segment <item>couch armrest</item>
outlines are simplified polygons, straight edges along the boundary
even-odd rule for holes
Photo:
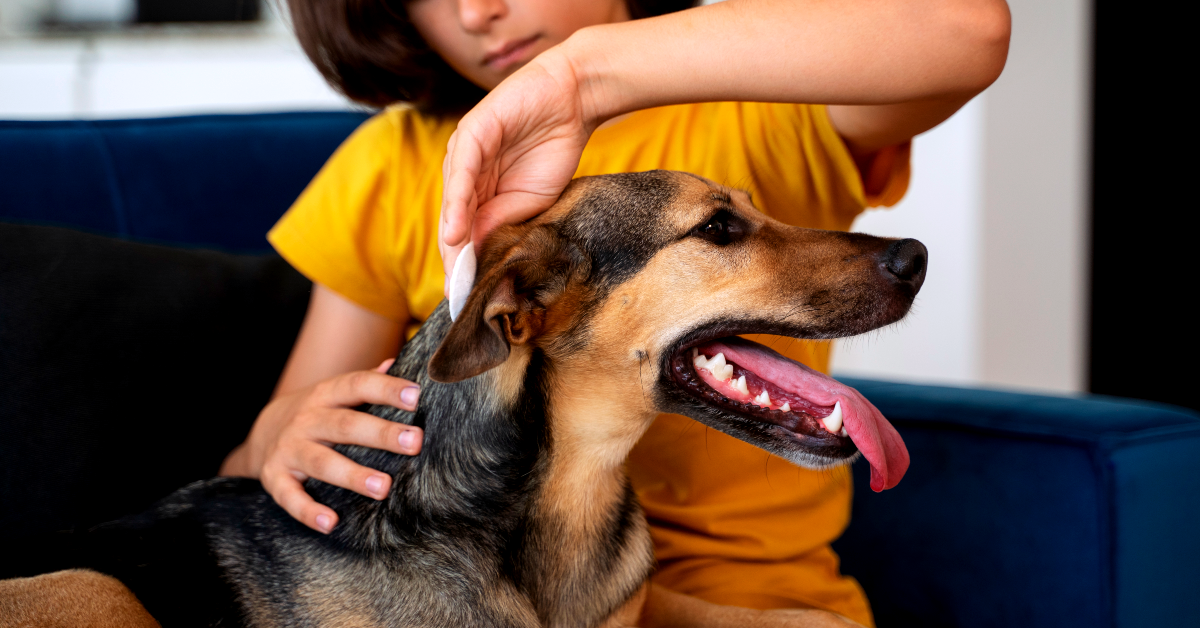
[[[878,406],[904,437],[912,456],[911,470],[897,488],[880,494],[870,492],[866,465],[855,464],[854,519],[836,547],[843,559],[843,571],[858,578],[869,594],[879,626],[1082,626],[1111,627],[1200,625],[1200,607],[1190,598],[1200,580],[1200,418],[1189,410],[1156,404],[1099,397],[1067,398],[982,390],[910,385],[844,378]]]

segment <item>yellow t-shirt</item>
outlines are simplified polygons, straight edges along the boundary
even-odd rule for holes
[[[660,416],[630,455],[628,469],[650,524],[659,566],[653,580],[669,588],[714,602],[760,608],[812,607],[833,610],[870,626],[873,620],[864,593],[853,579],[839,575],[838,559],[828,544],[843,532],[849,518],[851,485],[847,470],[807,471],[682,416]],[[267,237],[281,255],[306,276],[366,308],[407,326],[408,338],[441,301],[444,276],[436,240],[442,189],[441,164],[456,121],[426,117],[405,105],[387,109],[363,125],[340,148]],[[868,198],[855,163],[832,125],[824,106],[728,102],[671,106],[637,112],[594,133],[581,158],[576,176],[664,169],[688,171],[750,192],[760,210],[788,224],[845,231],[867,205],[896,203],[908,187],[908,145],[889,153],[884,172],[871,172],[882,191]],[[828,370],[830,343],[788,340],[771,343],[776,349],[819,370]]]

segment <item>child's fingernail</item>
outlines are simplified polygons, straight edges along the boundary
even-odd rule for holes
[[[319,529],[325,533],[329,533],[333,526],[332,517],[326,514],[321,514],[316,517],[316,523]]]
[[[383,476],[377,475],[372,475],[366,481],[366,486],[369,492],[377,496],[382,496],[384,491],[385,479]]]
[[[416,386],[410,386],[402,389],[400,396],[402,403],[410,407],[415,407],[419,398],[419,388]]]
[[[419,447],[421,439],[419,432],[415,430],[406,430],[400,434],[398,439],[400,447],[405,450],[412,451]]]

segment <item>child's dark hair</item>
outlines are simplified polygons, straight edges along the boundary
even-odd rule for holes
[[[425,114],[464,113],[487,93],[457,73],[427,46],[408,19],[405,0],[287,0],[296,33],[305,52],[328,82],[352,100],[379,107],[400,101],[411,102]],[[626,0],[631,15],[634,19],[664,14],[697,5],[697,0]]]

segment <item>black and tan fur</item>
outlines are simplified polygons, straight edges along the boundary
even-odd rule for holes
[[[75,565],[113,575],[128,586],[163,625],[516,627],[604,625],[644,587],[654,562],[646,523],[622,467],[627,454],[659,412],[678,412],[803,465],[819,467],[842,463],[856,454],[851,441],[802,424],[785,428],[753,414],[707,403],[685,356],[690,346],[714,338],[749,332],[825,339],[859,333],[897,320],[906,313],[923,277],[923,267],[897,273],[898,250],[913,243],[785,226],[754,210],[747,195],[686,174],[657,171],[574,181],[553,209],[530,223],[498,230],[483,246],[477,283],[458,321],[451,324],[445,302],[429,318],[389,372],[421,384],[421,402],[415,413],[374,405],[370,413],[425,429],[424,451],[414,458],[354,446],[337,448],[352,459],[394,476],[391,494],[380,502],[313,480],[307,486],[313,497],[337,510],[342,521],[329,537],[310,531],[282,511],[254,480],[217,479],[186,486],[146,513],[97,528],[75,556]],[[37,578],[8,582],[7,599],[30,598],[55,587]]]

